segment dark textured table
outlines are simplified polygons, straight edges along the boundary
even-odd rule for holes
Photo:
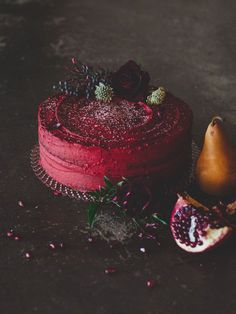
[[[103,314],[143,313],[148,314],[172,313],[191,314],[200,313],[229,314],[236,313],[236,270],[235,239],[216,250],[202,255],[190,255],[178,249],[166,229],[160,237],[160,246],[152,244],[147,254],[140,253],[138,241],[132,241],[128,246],[113,248],[101,241],[89,245],[83,230],[86,220],[85,205],[66,198],[55,196],[36,179],[30,167],[29,160],[30,150],[37,140],[37,104],[51,93],[51,87],[54,82],[64,77],[64,67],[74,54],[94,64],[116,68],[129,59],[135,59],[149,71],[154,82],[163,85],[190,104],[195,116],[193,133],[197,143],[201,143],[205,128],[213,114],[222,114],[229,121],[232,137],[236,135],[236,58],[236,2],[215,0],[186,1],[182,0],[149,1],[139,0],[135,1],[93,0],[79,1],[45,0],[0,0],[0,131],[0,294],[0,314],[94,313]],[[48,242],[53,240],[64,241],[65,250],[48,250]],[[6,233],[11,227],[22,238],[18,241],[6,237]],[[104,275],[104,269],[108,266],[116,266],[119,272],[113,276]],[[153,289],[148,289],[145,282],[149,279],[157,279],[157,286]],[[34,257],[28,261],[23,255],[30,250]],[[19,200],[24,203],[24,208],[18,205]]]

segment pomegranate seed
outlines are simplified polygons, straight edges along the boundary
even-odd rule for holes
[[[72,62],[72,64],[76,64],[77,62],[77,60],[74,56],[71,60]]]
[[[62,242],[61,241],[58,245],[60,249],[61,247],[61,249],[65,248],[65,244]]]
[[[147,239],[152,240],[156,240],[156,236],[149,234],[148,234],[144,237]]]
[[[94,242],[94,238],[90,237],[89,236],[88,241],[89,243],[93,243]]]
[[[48,245],[51,250],[62,249],[64,248],[64,243],[62,242],[56,243],[58,242],[50,242],[49,245]]]
[[[152,280],[147,280],[146,284],[148,288],[154,288],[156,285],[156,280],[154,280],[150,279]]]
[[[25,252],[24,257],[25,255],[25,258],[29,260],[30,259],[34,256],[33,255],[31,251],[27,251],[29,252]]]
[[[157,223],[146,223],[145,228],[150,228],[157,229],[159,227]]]
[[[130,191],[128,192],[127,192],[125,196],[128,197],[132,194],[131,193]]]
[[[56,244],[54,243],[50,243],[49,246],[49,248],[53,250],[56,249]]]
[[[15,241],[17,241],[21,240],[21,237],[19,235],[15,235],[14,238]]]
[[[106,268],[104,272],[106,273],[104,274],[112,274],[117,273],[118,269],[117,271],[117,268],[113,267],[109,267],[107,268]]]
[[[24,203],[20,200],[19,199],[18,204],[20,207],[24,207]]]
[[[140,251],[143,253],[146,253],[146,249],[143,247],[141,249],[140,247]]]
[[[11,230],[6,233],[7,235],[7,237],[12,238],[14,235],[13,231]]]

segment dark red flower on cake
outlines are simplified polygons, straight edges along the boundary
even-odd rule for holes
[[[121,66],[119,70],[112,74],[112,86],[116,94],[127,99],[132,100],[140,100],[147,94],[149,81],[150,81],[150,77],[148,73],[141,70],[140,66],[135,63],[135,62],[131,60]]]

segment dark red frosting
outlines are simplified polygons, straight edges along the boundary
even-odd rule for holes
[[[172,179],[182,170],[186,167],[190,157],[192,117],[192,112],[186,104],[168,93],[163,104],[150,107],[146,104],[141,102],[133,102],[116,97],[109,104],[97,101],[90,101],[69,96],[61,95],[49,98],[39,106],[39,139],[41,164],[49,175],[61,183],[82,191],[93,190],[103,185],[104,174],[113,180],[119,180],[122,176],[128,178],[153,175],[163,181]]]

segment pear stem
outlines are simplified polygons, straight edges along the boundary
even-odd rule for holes
[[[213,116],[211,123],[213,127],[218,121],[223,122],[224,122],[224,119],[223,118],[219,116],[215,116],[214,118]]]
[[[189,196],[187,192],[185,190],[184,192],[178,193],[177,194],[178,198],[181,198],[185,199]]]

